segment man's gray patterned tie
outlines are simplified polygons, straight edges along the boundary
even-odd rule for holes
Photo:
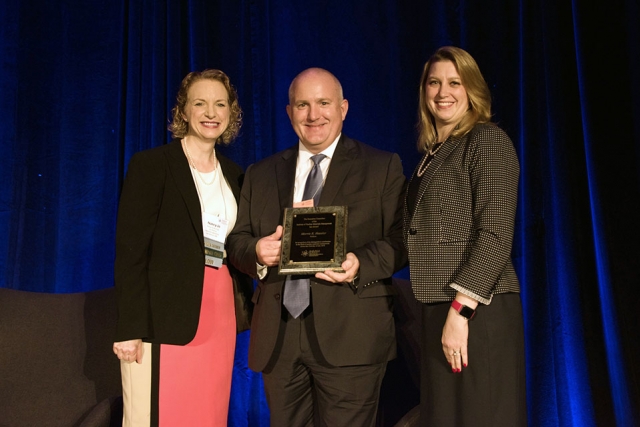
[[[294,318],[298,318],[303,311],[308,307],[310,299],[310,280],[307,278],[293,278],[296,276],[287,276],[284,294],[283,304]],[[326,156],[322,154],[318,154],[311,157],[314,165],[307,178],[305,186],[302,200],[314,199],[314,206],[318,206],[323,184],[323,178],[321,169],[319,164]]]

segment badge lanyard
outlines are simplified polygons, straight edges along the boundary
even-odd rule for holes
[[[202,212],[204,240],[205,264],[211,266],[219,268],[222,265],[224,257],[224,243],[228,226],[228,220],[209,213]]]
[[[220,192],[224,205],[224,218],[210,213],[205,212],[204,200],[203,199],[197,177],[195,177],[196,188],[200,202],[203,226],[205,265],[218,268],[222,266],[225,253],[224,244],[229,226],[229,222],[226,218],[226,203],[224,196],[221,180],[218,173],[220,167],[218,163],[218,166],[215,170],[219,182]]]

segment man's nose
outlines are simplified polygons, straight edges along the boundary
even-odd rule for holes
[[[314,121],[319,118],[320,114],[319,109],[319,107],[315,105],[310,105],[308,111],[308,120],[313,121]]]

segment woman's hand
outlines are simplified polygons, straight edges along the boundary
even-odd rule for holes
[[[443,352],[454,373],[461,372],[462,368],[468,366],[468,350],[467,346],[469,333],[468,322],[470,321],[458,313],[454,308],[450,307],[447,316],[443,330],[442,340]],[[478,306],[478,301],[458,292],[455,299],[462,304],[474,309]]]
[[[444,325],[442,339],[443,352],[454,373],[461,372],[462,366],[466,367],[468,363],[467,343],[468,339],[468,320],[462,316],[452,308],[450,308]]]
[[[113,350],[119,359],[124,361],[128,363],[131,363],[135,361],[141,365],[143,356],[144,350],[143,344],[141,339],[135,339],[121,342],[115,342],[113,346]]]

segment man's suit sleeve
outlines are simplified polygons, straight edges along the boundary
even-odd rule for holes
[[[229,259],[234,266],[244,273],[256,279],[257,272],[256,265],[256,245],[259,238],[254,236],[253,228],[251,222],[251,198],[253,182],[252,171],[253,173],[253,166],[249,166],[246,171],[242,187],[238,209],[238,216],[233,231],[227,238],[228,244],[227,250]]]
[[[371,242],[353,250],[360,263],[358,292],[362,292],[368,285],[380,280],[388,278],[407,264],[407,255],[403,244],[402,227],[402,199],[406,183],[406,179],[404,175],[400,158],[397,154],[392,154],[388,159],[383,187],[381,191],[382,222],[381,226],[382,234],[374,237]]]

